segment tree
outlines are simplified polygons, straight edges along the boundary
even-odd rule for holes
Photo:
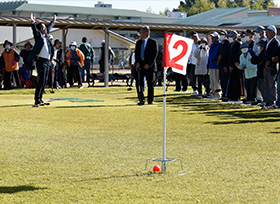
[[[181,1],[179,6],[178,9],[174,9],[173,11],[187,12],[189,17],[190,16],[199,13],[204,12],[208,10],[214,9],[215,7],[215,3],[211,1],[205,0],[185,0],[185,4],[183,1]]]
[[[249,9],[260,10],[266,10],[270,7],[276,6],[275,5],[273,1],[274,0],[263,0],[265,1],[257,0],[212,0],[208,1],[204,0],[183,0],[185,1],[180,1],[180,4],[177,9],[173,9],[173,11],[187,12],[189,16],[210,10],[216,8],[224,8],[245,7],[249,7]]]
[[[160,11],[159,13],[160,15],[164,15],[167,16],[168,14],[168,12],[170,12],[169,8],[165,8],[164,12]]]

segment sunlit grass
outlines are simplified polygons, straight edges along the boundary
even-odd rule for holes
[[[155,105],[137,106],[136,90],[129,91],[124,87],[113,87],[109,88],[87,88],[80,90],[76,88],[57,90],[55,94],[48,94],[44,96],[45,101],[54,98],[72,98],[104,100],[104,102],[75,103],[68,100],[54,100],[49,107],[29,108],[33,104],[34,90],[0,91],[0,139],[1,143],[0,154],[0,203],[130,203],[280,203],[279,169],[280,133],[279,111],[260,110],[256,107],[243,107],[236,105],[217,103],[181,93],[168,92],[167,103],[167,157],[182,159],[186,175],[175,176],[180,169],[179,163],[168,163],[166,176],[155,174],[143,175],[147,158],[160,158],[162,154],[162,88],[156,87]],[[161,164],[149,161],[147,170],[151,171],[153,166]]]

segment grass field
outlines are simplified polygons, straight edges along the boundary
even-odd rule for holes
[[[113,87],[109,88],[92,88],[80,90],[74,88],[59,90],[54,94],[48,94],[44,96],[45,101],[51,98],[72,98],[102,100],[105,102],[72,102],[68,100],[53,100],[50,106],[36,108],[32,108],[34,90],[0,91],[0,124],[1,128],[0,139],[0,203],[8,204],[15,203],[66,203],[185,203],[280,203],[280,158],[280,115],[278,110],[261,110],[256,107],[248,107],[212,102],[182,93],[168,92],[167,105],[167,157],[182,159],[186,175],[177,177],[176,173],[180,170],[179,162],[167,163],[167,176],[157,174],[143,175],[146,159],[162,157],[162,88],[157,87],[155,91],[155,104],[138,107],[135,90],[128,92],[126,87]],[[160,163],[150,162],[147,169],[151,171],[153,166]]]

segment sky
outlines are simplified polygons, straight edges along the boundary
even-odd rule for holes
[[[173,8],[178,8],[179,4],[180,4],[180,0],[101,0],[106,4],[112,4],[112,8],[119,9],[130,9],[142,11],[145,11],[150,8],[151,9],[153,13],[159,14],[160,10],[161,11],[163,12],[167,7],[171,12]],[[97,4],[98,1],[88,0],[35,0],[28,0],[29,3],[44,4],[66,5],[73,6],[89,6],[94,7],[94,4]]]

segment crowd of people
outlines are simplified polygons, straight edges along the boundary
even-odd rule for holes
[[[82,37],[82,44],[78,47],[77,42],[73,41],[66,50],[65,53],[62,45],[62,41],[58,39],[54,40],[53,36],[49,33],[55,24],[56,16],[54,15],[53,19],[47,27],[44,23],[35,23],[36,19],[34,14],[31,14],[30,18],[33,35],[35,42],[34,46],[29,42],[26,43],[20,53],[13,47],[13,43],[7,40],[3,43],[4,50],[0,58],[0,89],[8,90],[12,88],[24,88],[36,87],[35,96],[35,106],[46,105],[50,105],[42,100],[42,97],[45,92],[45,87],[47,86],[51,88],[66,88],[66,83],[69,83],[70,87],[73,87],[74,82],[78,82],[78,88],[83,88],[83,82],[90,80],[90,68],[94,61],[95,53],[93,47],[88,42],[86,37]],[[104,53],[105,40],[101,41],[101,53],[99,58],[100,68],[100,72],[104,73]],[[111,61],[114,59],[115,55],[112,49],[110,47],[109,52]],[[32,76],[36,67],[37,77]],[[22,65],[20,67],[20,60],[22,61]]]
[[[222,100],[223,101],[240,101],[242,96],[246,96],[241,100],[246,104],[265,106],[272,109],[280,107],[280,78],[279,73],[280,45],[277,37],[277,30],[275,26],[273,25],[267,27],[260,26],[255,30],[248,29],[239,34],[234,30],[228,32],[224,30],[219,32],[213,32],[211,35],[211,44],[208,44],[208,40],[204,37],[200,39],[198,33],[194,31],[191,34],[193,41],[192,51],[189,58],[186,75],[175,74],[176,86],[175,91],[188,91],[188,86],[191,86],[194,94],[199,96]],[[202,86],[204,86],[205,93],[202,92]]]
[[[219,32],[213,32],[210,39],[211,45],[205,37],[200,39],[198,33],[194,31],[190,34],[193,40],[192,48],[187,67],[186,75],[175,74],[176,87],[173,91],[179,91],[188,92],[188,86],[191,86],[194,94],[199,96],[222,100],[223,101],[241,101],[241,96],[245,96],[243,100],[245,104],[257,105],[258,104],[271,108],[278,108],[280,105],[280,75],[279,77],[280,44],[276,37],[277,35],[277,28],[272,25],[267,27],[260,26],[254,31],[249,29],[239,34],[234,30],[228,32],[224,30]],[[52,28],[55,24],[56,16],[54,15],[53,19],[47,27],[44,23],[36,23],[35,15],[31,14],[31,25],[35,42],[34,47],[29,41],[24,45],[24,49],[19,53],[13,48],[13,43],[7,40],[3,44],[4,50],[0,59],[0,89],[2,89],[2,80],[4,89],[11,89],[11,84],[18,88],[25,87],[31,87],[32,83],[36,83],[35,100],[35,105],[49,105],[42,100],[42,96],[47,85],[52,88],[65,87],[67,81],[71,88],[77,80],[79,88],[83,88],[83,83],[86,77],[88,81],[90,77],[90,67],[93,62],[95,55],[93,48],[87,41],[86,37],[82,37],[82,43],[79,47],[75,41],[71,42],[68,49],[65,54],[62,47],[62,42],[58,39],[54,40],[49,33]],[[150,35],[150,28],[146,26],[141,28],[139,38],[136,43],[135,52],[130,59],[130,63],[133,68],[133,75],[136,80],[136,87],[140,106],[145,104],[144,90],[145,86],[144,79],[147,79],[148,97],[148,104],[153,104],[154,90],[155,79],[156,79],[155,73],[162,69],[162,49],[159,49],[157,42]],[[100,72],[104,73],[104,51],[105,41],[101,41],[101,54],[99,58]],[[31,79],[35,66],[37,70],[38,80],[35,81]],[[110,47],[109,52],[110,59],[114,59],[114,53]],[[19,61],[22,57],[23,65],[19,67]],[[205,91],[203,94],[203,85]]]

